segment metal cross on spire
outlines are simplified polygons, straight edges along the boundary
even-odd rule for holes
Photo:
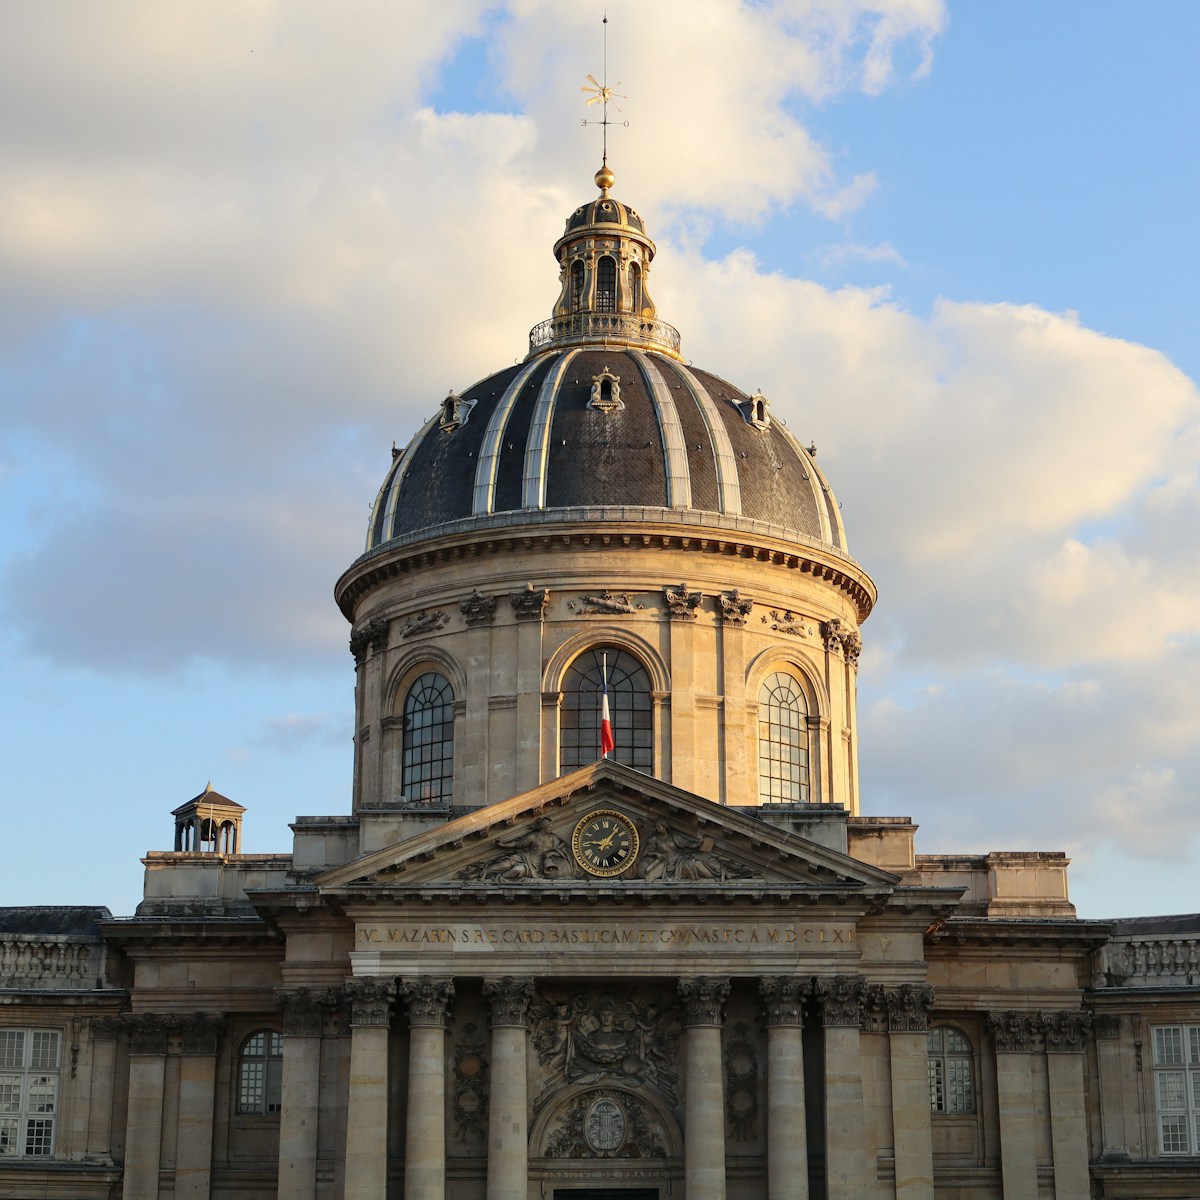
[[[597,103],[603,104],[603,116],[600,122],[583,119],[580,123],[584,126],[599,124],[602,129],[602,164],[607,167],[607,127],[617,122],[610,122],[608,115],[608,106],[610,102],[617,111],[622,111],[616,101],[627,97],[616,92],[615,88],[622,86],[620,80],[612,88],[607,85],[607,27],[608,21],[606,13],[603,18],[604,33],[603,82],[597,81],[591,73],[586,77],[591,86],[583,85],[581,91],[590,95],[586,102],[589,107]],[[626,128],[629,121],[618,122]]]

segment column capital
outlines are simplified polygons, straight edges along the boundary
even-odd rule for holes
[[[1087,1038],[1093,1027],[1092,1015],[1088,1012],[1083,1010],[1062,1010],[1042,1015],[1042,1028],[1047,1052],[1082,1052],[1086,1047]]]
[[[225,1029],[225,1020],[224,1015],[198,1012],[189,1016],[177,1019],[176,1030],[181,1038],[181,1053],[185,1055],[202,1056],[214,1056],[217,1052],[220,1039]]]
[[[126,1026],[122,1016],[92,1018],[90,1022],[90,1029],[93,1040],[115,1041]]]
[[[151,1013],[127,1014],[122,1018],[122,1025],[130,1037],[130,1053],[137,1055],[165,1055],[170,1031],[170,1019],[167,1014]]]
[[[345,985],[345,993],[351,1009],[350,1025],[355,1026],[386,1026],[390,1024],[392,1006],[396,996],[396,983],[389,979],[366,977],[348,979]]]
[[[677,985],[677,990],[684,1007],[684,1026],[720,1026],[723,1021],[723,1005],[728,996],[730,986],[728,978],[699,976],[692,979],[680,980]]]
[[[453,980],[449,978],[424,977],[416,979],[397,981],[407,1004],[410,1026],[422,1026],[445,1027],[448,1007],[454,995]]]
[[[1094,1020],[1094,1033],[1097,1038],[1108,1039],[1119,1038],[1121,1031],[1121,1019],[1119,1014],[1113,1013],[1096,1014]]]
[[[311,989],[302,987],[294,990],[277,990],[276,994],[282,1008],[284,1032],[285,1036],[300,1037],[320,1037],[323,1031],[325,1014],[337,1005],[338,998],[331,989]]]
[[[807,989],[805,981],[793,976],[762,977],[759,982],[759,994],[763,1004],[764,1019],[767,1026],[803,1026],[803,1003]]]
[[[896,988],[884,988],[883,997],[888,1019],[889,1032],[926,1032],[929,1028],[931,1011],[934,1001],[934,992],[931,986],[923,985],[903,984]]]
[[[998,1052],[1033,1052],[1040,1048],[1037,1036],[1041,1028],[1042,1018],[1040,1013],[1034,1012],[1004,1011],[987,1013],[987,1024]]]
[[[866,980],[859,976],[838,975],[828,978],[813,978],[810,994],[820,1003],[822,1025],[829,1027],[847,1027],[862,1028],[866,990]]]
[[[484,979],[482,992],[490,1007],[491,1023],[492,1028],[504,1026],[525,1028],[527,1021],[528,1008],[534,997],[534,984],[532,978],[517,978],[506,976],[499,979]]]

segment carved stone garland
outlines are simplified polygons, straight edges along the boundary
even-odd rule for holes
[[[732,1037],[725,1048],[725,1102],[728,1127],[735,1141],[742,1142],[753,1140],[758,1112],[758,1060],[756,1047],[751,1039],[749,1026],[744,1022],[740,1022],[732,1028]]]
[[[487,1108],[487,1088],[489,1069],[482,1033],[474,1023],[468,1023],[463,1028],[461,1037],[454,1048],[452,1104],[455,1121],[455,1136],[463,1141],[482,1137],[486,1131]]]

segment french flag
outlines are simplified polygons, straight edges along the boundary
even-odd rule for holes
[[[607,686],[607,670],[606,657],[604,655],[602,673],[602,686],[600,744],[603,758],[606,758],[615,746],[612,729]]]

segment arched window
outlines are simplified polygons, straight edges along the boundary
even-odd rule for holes
[[[950,1026],[937,1026],[930,1030],[928,1036],[928,1061],[930,1108],[933,1113],[950,1114],[968,1114],[974,1112],[973,1057],[971,1044],[963,1034]]]
[[[243,1044],[238,1063],[238,1085],[237,1110],[238,1114],[269,1115],[279,1113],[281,1108],[282,1038],[278,1032],[264,1029],[252,1033]]]
[[[798,681],[786,672],[774,672],[763,682],[759,695],[759,803],[807,803],[809,798],[809,745],[806,703]]]
[[[591,764],[601,757],[600,736],[602,678],[606,658],[610,717],[614,740],[613,760],[648,773],[653,770],[653,716],[650,678],[645,668],[633,655],[615,646],[588,649],[569,665],[563,681],[563,697],[560,715],[560,765],[563,773]]]
[[[597,265],[597,280],[596,311],[611,312],[616,310],[616,264],[614,259],[607,255],[600,258]]]
[[[585,276],[583,263],[577,259],[571,265],[570,308],[572,312],[578,311],[583,306],[584,298],[584,284]]]
[[[432,671],[420,675],[411,686],[404,701],[401,792],[404,800],[425,802],[450,801],[452,797],[454,696],[452,686],[444,676]]]
[[[628,271],[631,302],[631,311],[636,314],[640,314],[643,304],[642,281],[641,267],[636,263],[631,263]]]

